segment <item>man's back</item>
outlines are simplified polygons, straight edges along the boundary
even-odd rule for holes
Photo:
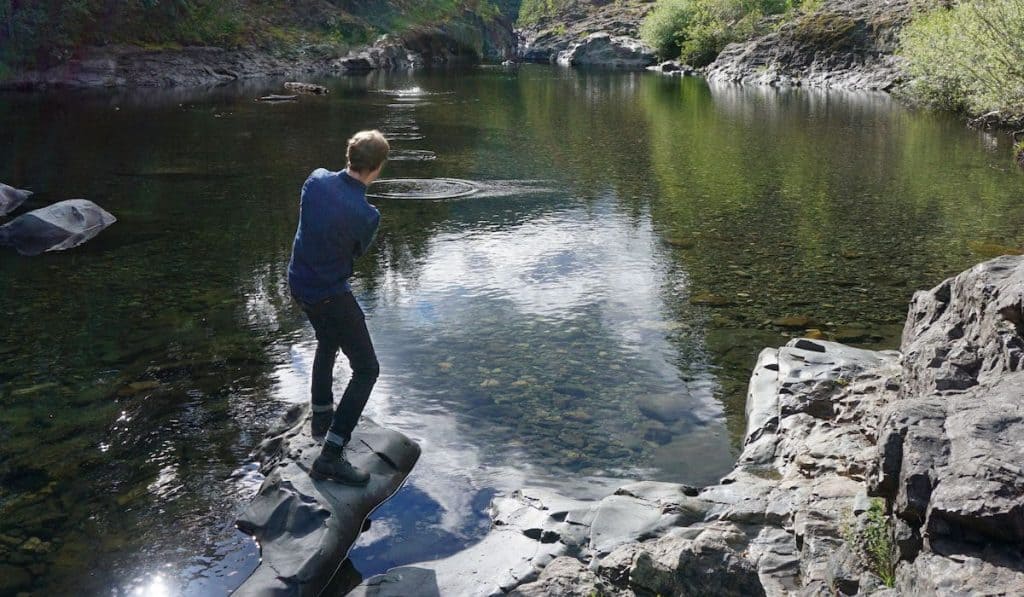
[[[380,216],[376,208],[366,202],[366,186],[344,171],[334,173],[322,168],[314,171],[306,181],[302,189],[299,221],[288,270],[291,293],[302,302],[312,304],[349,291],[348,278],[353,274],[353,261],[367,251],[376,233]]]

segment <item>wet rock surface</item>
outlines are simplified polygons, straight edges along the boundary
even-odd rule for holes
[[[1021,594],[1024,590],[1024,560],[1021,556],[1024,476],[1020,470],[1024,376],[1020,373],[1024,295],[1024,257],[1004,257],[983,264],[913,299],[901,352],[863,350],[831,342],[801,339],[762,352],[750,380],[744,448],[734,470],[718,484],[702,488],[669,483],[635,482],[596,502],[574,501],[536,488],[523,490],[492,504],[493,531],[479,546],[426,566],[428,572],[397,571],[371,579],[362,588],[364,595],[407,595],[422,578],[473,578],[475,585],[439,580],[439,594],[490,595],[500,591],[518,595],[791,595],[851,594],[902,595]],[[883,538],[875,552],[867,549],[869,535]],[[502,551],[501,562],[481,556]]]
[[[0,217],[8,215],[22,205],[33,193],[29,191],[15,188],[0,182]]]
[[[399,489],[418,459],[421,449],[405,436],[363,420],[346,450],[346,457],[356,466],[371,473],[370,483],[364,487],[351,487],[328,481],[315,481],[307,474],[322,445],[311,438],[308,406],[294,407],[286,416],[281,428],[262,443],[257,455],[265,479],[258,493],[237,523],[241,530],[255,537],[261,548],[261,563],[249,578],[240,586],[234,595],[317,595],[328,583],[362,530],[364,522],[370,513]]]
[[[905,0],[827,0],[812,13],[800,15],[783,23],[769,33],[747,41],[729,44],[704,71],[709,81],[787,86],[803,86],[888,90],[903,80],[901,61],[895,54],[898,43],[898,32],[912,14],[912,3]]]
[[[49,206],[26,213],[0,227],[0,246],[10,246],[25,256],[35,256],[45,252],[67,250],[81,245],[90,240],[117,221],[115,217],[94,203],[83,199],[73,199],[56,203]]]

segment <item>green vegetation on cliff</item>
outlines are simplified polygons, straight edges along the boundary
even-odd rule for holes
[[[976,114],[998,109],[1008,117],[1024,117],[1024,0],[971,0],[919,14],[904,30],[901,39],[901,53],[907,60],[911,81],[907,89],[911,97],[927,105]]]
[[[519,3],[518,14],[518,22],[522,25],[532,25],[542,18],[554,16],[558,10],[568,4],[568,0],[523,0]]]
[[[401,31],[412,27],[441,23],[469,12],[484,18],[492,18],[500,14],[497,6],[489,0],[292,0],[286,2],[262,0],[0,0],[0,76],[6,68],[46,66],[63,61],[83,46],[125,43],[151,47],[172,47],[176,45],[211,45],[232,48],[253,46],[269,49],[320,48],[326,51],[337,51],[351,44],[364,43],[382,33]]]
[[[659,0],[658,4],[642,25],[640,32],[644,42],[655,48],[663,58],[678,58],[695,66],[702,66],[710,63],[727,44],[749,38],[768,26],[764,21],[764,17],[789,12],[801,6],[801,0]]]

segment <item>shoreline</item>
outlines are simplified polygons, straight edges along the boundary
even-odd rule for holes
[[[1004,256],[982,263],[926,291],[918,291],[911,302],[900,351],[874,351],[803,337],[761,352],[749,382],[743,450],[732,471],[717,484],[704,487],[649,481],[630,482],[599,501],[574,500],[547,489],[525,487],[490,502],[491,530],[481,541],[449,557],[395,568],[365,580],[349,594],[357,596],[421,594],[546,596],[616,596],[702,594],[746,596],[818,595],[1019,594],[1024,592],[1024,568],[1017,553],[1024,538],[1024,492],[1018,464],[1024,452],[1014,441],[1024,430],[1019,412],[1024,394],[1024,256]],[[279,491],[270,477],[259,493]],[[299,538],[284,536],[284,544],[296,544]]]

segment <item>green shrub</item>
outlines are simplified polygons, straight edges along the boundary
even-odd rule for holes
[[[693,16],[693,0],[661,0],[644,20],[639,31],[642,40],[664,58],[677,58],[680,54],[681,49],[680,36],[685,36]]]
[[[695,66],[702,66],[710,63],[727,44],[749,38],[760,31],[760,21],[764,16],[793,10],[801,5],[799,0],[660,0],[656,6],[641,25],[640,34],[643,41],[652,47],[664,58],[678,58]]]
[[[884,504],[881,500],[873,499],[867,514],[867,522],[863,532],[863,547],[872,571],[879,576],[884,584],[888,587],[893,587],[895,583],[895,570],[898,559],[898,552],[893,537],[893,530],[885,511]]]
[[[816,47],[836,52],[849,48],[854,41],[853,35],[857,27],[857,21],[850,17],[841,13],[823,12],[817,12],[802,15],[796,19],[793,34],[796,40]]]
[[[911,81],[906,90],[912,97],[923,103],[938,107],[977,113],[995,110],[1018,115],[1024,114],[1024,33],[1024,0],[975,0],[958,3],[949,9],[942,8],[918,15],[901,33],[901,53],[907,60]]]
[[[519,6],[518,21],[519,25],[531,25],[536,23],[543,18],[553,16],[559,8],[566,4],[567,0],[523,0]]]

